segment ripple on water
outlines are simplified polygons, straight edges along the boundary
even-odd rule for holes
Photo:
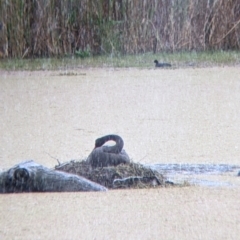
[[[233,177],[240,176],[240,166],[236,165],[222,164],[151,164],[150,167],[162,173],[166,176],[168,180],[173,182],[177,184],[181,184],[185,182],[189,183],[191,185],[196,185],[210,187],[233,187],[237,186],[237,185],[224,181],[214,181],[205,178],[211,175],[221,175],[225,173],[232,172],[239,172]],[[197,176],[200,177],[204,176],[205,179],[197,178]]]
[[[152,167],[158,171],[164,172],[163,171],[168,174],[184,174],[188,175],[195,174],[219,174],[229,172],[233,172],[237,170],[240,170],[240,166],[236,165],[222,164],[153,164],[148,166]]]

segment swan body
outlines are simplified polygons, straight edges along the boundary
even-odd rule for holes
[[[155,67],[160,67],[164,68],[165,67],[171,67],[171,64],[169,63],[159,63],[158,60],[155,60],[154,63],[155,63]]]
[[[124,144],[123,140],[120,136],[111,134],[113,135],[107,135],[100,138],[96,139],[95,143],[95,147],[89,156],[88,155],[87,162],[94,168],[99,167],[116,166],[120,164],[125,164],[130,163],[130,161],[129,157],[123,148]],[[113,146],[103,146],[106,142],[111,140],[116,142],[117,143]]]

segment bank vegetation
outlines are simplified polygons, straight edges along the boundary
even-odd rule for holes
[[[12,58],[47,57],[73,55],[83,58],[90,55],[109,54],[136,54],[150,52],[154,53],[165,52],[187,51],[192,50],[198,51],[215,50],[240,50],[240,0],[178,0],[174,1],[168,0],[84,0],[67,0],[63,1],[55,0],[0,0],[0,56]]]

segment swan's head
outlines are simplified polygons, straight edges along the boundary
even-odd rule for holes
[[[154,63],[157,64],[158,64],[158,60],[154,60]]]
[[[106,141],[104,138],[99,138],[95,140],[95,148],[101,147]]]

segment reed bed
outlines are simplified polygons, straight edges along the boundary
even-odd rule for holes
[[[15,57],[19,58],[34,57],[46,57],[72,55],[82,57],[100,54],[131,54],[151,52],[156,53],[163,51],[195,50],[199,51],[206,50],[239,50],[240,46],[240,2],[236,0],[179,0],[175,1],[159,0],[142,1],[134,0],[68,0],[64,1],[52,0],[1,0],[0,5],[0,57]]]

